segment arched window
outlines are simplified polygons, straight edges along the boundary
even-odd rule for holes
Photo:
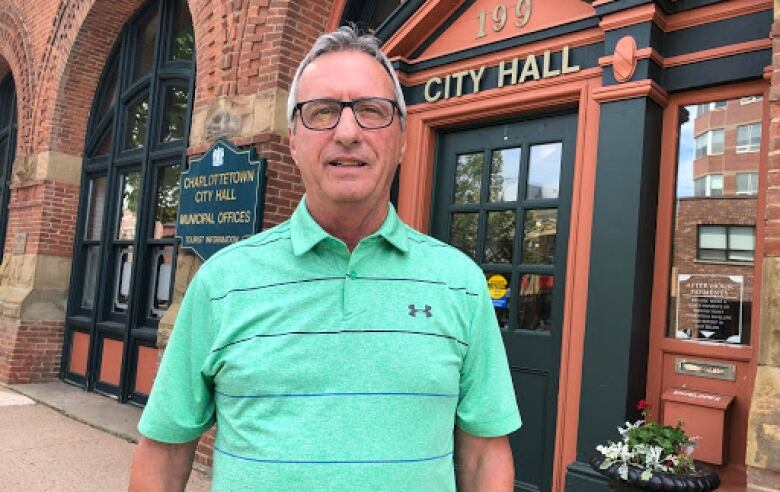
[[[157,364],[156,328],[171,301],[176,257],[175,225],[179,196],[179,177],[187,145],[193,88],[194,44],[192,20],[185,0],[158,0],[147,3],[125,26],[108,59],[94,98],[85,145],[78,226],[70,291],[62,374],[65,379],[130,402],[145,403]]]
[[[16,140],[15,132],[16,126],[16,116],[17,112],[14,81],[9,73],[0,83],[0,262],[2,260],[6,234],[8,203],[10,193],[9,188],[11,177],[11,171],[15,154]]]

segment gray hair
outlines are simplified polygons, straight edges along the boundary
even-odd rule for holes
[[[374,58],[381,64],[388,74],[393,84],[395,97],[399,109],[401,129],[405,127],[406,113],[406,107],[400,83],[395,71],[386,55],[380,50],[378,39],[371,35],[359,35],[354,27],[348,26],[342,26],[339,30],[329,33],[322,34],[315,42],[311,49],[298,66],[291,85],[287,105],[287,115],[290,128],[294,128],[294,113],[297,102],[297,93],[300,77],[305,68],[318,57],[330,52],[345,51],[360,51],[366,53]]]

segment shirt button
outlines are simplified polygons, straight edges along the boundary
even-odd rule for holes
[[[357,273],[355,271],[351,271],[348,275],[352,280],[355,280],[357,276]]]

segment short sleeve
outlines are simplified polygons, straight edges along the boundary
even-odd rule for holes
[[[483,281],[469,328],[470,337],[460,378],[460,397],[456,413],[456,425],[462,430],[479,437],[493,437],[506,435],[518,429],[521,424],[505,350],[493,307],[488,295],[486,285]]]
[[[211,315],[210,299],[203,285],[202,268],[190,283],[178,313],[172,335],[166,348],[148,401],[138,425],[139,432],[150,439],[168,443],[182,443],[194,440],[210,428],[215,420],[213,381],[203,373],[202,368],[210,354],[215,328]]]

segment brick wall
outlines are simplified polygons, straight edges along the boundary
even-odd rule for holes
[[[48,321],[26,322],[4,318],[0,318],[0,381],[12,384],[19,384],[50,381],[57,378],[63,341],[64,323],[60,321]]]

